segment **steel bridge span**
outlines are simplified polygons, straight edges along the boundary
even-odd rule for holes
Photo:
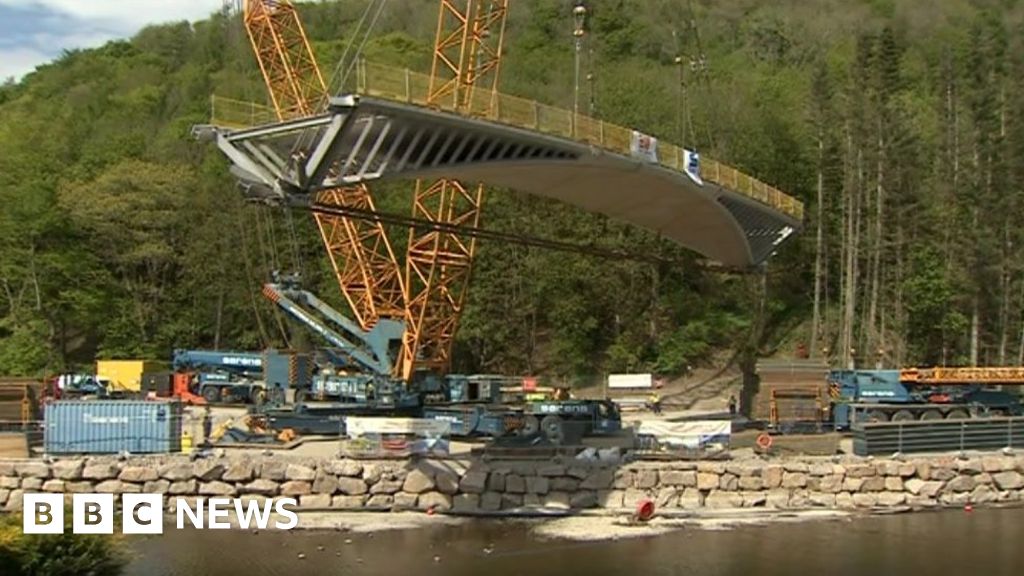
[[[213,125],[197,127],[197,134],[214,139],[233,164],[232,170],[252,192],[271,199],[308,198],[319,190],[374,180],[442,177],[503,187],[558,200],[655,232],[726,266],[744,268],[759,265],[802,226],[802,203],[730,167],[671,145],[648,146],[651,141],[630,130],[509,96],[481,91],[460,111],[424,107],[413,74],[403,70],[404,82],[379,71],[372,73],[363,66],[360,71],[358,95],[332,99],[326,113],[281,123],[248,110],[248,118],[231,120],[215,109]]]

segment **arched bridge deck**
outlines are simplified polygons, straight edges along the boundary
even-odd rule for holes
[[[273,122],[270,113],[258,107],[240,108],[237,102],[215,100],[213,129],[207,131],[234,163],[233,171],[254,190],[271,197],[306,195],[324,188],[388,178],[444,177],[499,186],[560,200],[652,231],[728,266],[747,267],[762,263],[785,240],[802,225],[802,203],[730,167],[670,145],[643,146],[644,137],[627,129],[525,100],[488,92],[476,92],[461,113],[426,106],[427,76],[400,70],[362,65],[358,77],[358,97],[333,98],[325,114],[286,122]]]

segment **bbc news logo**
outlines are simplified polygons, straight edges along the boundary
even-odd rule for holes
[[[297,500],[293,498],[267,499],[263,501],[222,498],[198,498],[193,500],[175,497],[176,528],[180,530],[188,526],[199,529],[229,529],[233,527],[230,521],[233,514],[236,526],[246,529],[253,525],[259,529],[268,529],[274,513],[283,518],[273,521],[273,528],[284,530],[295,528],[299,519],[293,509],[297,507]],[[163,534],[166,519],[164,513],[164,496],[160,494],[122,494],[121,499],[121,534]],[[113,534],[117,511],[113,494],[74,494],[72,498],[72,534]],[[65,497],[61,494],[32,493],[24,495],[23,532],[27,534],[61,534],[65,532]]]

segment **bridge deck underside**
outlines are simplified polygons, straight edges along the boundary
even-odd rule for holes
[[[760,264],[801,225],[794,218],[745,196],[709,182],[699,183],[685,173],[569,140],[494,123],[397,103],[364,99],[357,103],[333,104],[329,113],[317,118],[235,132],[220,130],[219,145],[236,164],[236,174],[257,187],[281,193],[301,195],[341,184],[391,178],[444,177],[502,187],[562,201],[653,232],[727,266],[746,267]]]

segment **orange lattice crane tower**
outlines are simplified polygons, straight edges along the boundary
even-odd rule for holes
[[[315,218],[340,287],[359,325],[364,329],[370,329],[382,318],[405,319],[407,312],[404,279],[382,223],[316,213]],[[321,112],[327,103],[329,94],[310,44],[294,6],[287,0],[244,0],[244,23],[274,108],[281,121]],[[320,191],[315,199],[316,204],[376,211],[369,190],[364,184]]]
[[[412,228],[408,242],[405,285],[409,291],[407,328],[404,334],[402,356],[399,362],[401,376],[408,380],[416,368],[445,373],[450,367],[452,346],[463,308],[475,250],[475,239],[467,234],[436,231],[421,232]],[[471,114],[488,115],[495,104],[502,52],[508,0],[441,0],[427,105]],[[432,182],[417,181],[413,203],[413,217],[473,229],[479,225],[483,185],[468,186],[452,179],[439,179]]]

